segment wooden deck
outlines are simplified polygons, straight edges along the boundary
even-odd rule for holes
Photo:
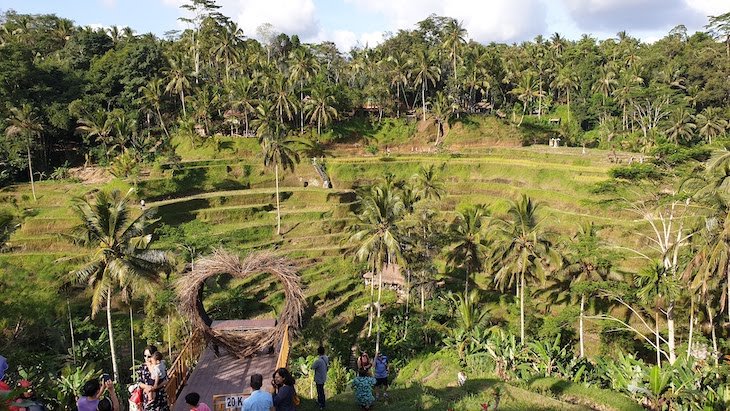
[[[250,376],[255,373],[263,374],[265,387],[270,384],[271,376],[275,370],[278,353],[261,352],[249,358],[239,359],[229,353],[225,349],[219,348],[220,356],[216,357],[213,349],[210,345],[203,352],[187,383],[182,390],[175,403],[173,411],[190,411],[183,398],[190,392],[197,392],[201,397],[201,401],[213,408],[213,396],[219,394],[250,393]],[[272,320],[230,320],[226,321],[214,321],[212,328],[223,328],[235,330],[271,327],[276,323]]]

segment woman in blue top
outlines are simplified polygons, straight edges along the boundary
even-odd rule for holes
[[[355,400],[358,405],[362,407],[362,410],[369,411],[375,402],[375,398],[373,395],[373,388],[376,382],[375,378],[371,377],[366,369],[359,369],[359,376],[353,380],[352,384],[355,394]]]
[[[279,368],[274,372],[272,382],[272,398],[275,411],[297,411],[294,402],[294,396],[296,395],[294,386],[295,380],[286,368]]]

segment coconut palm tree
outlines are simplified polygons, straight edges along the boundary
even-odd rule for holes
[[[434,145],[439,145],[441,136],[442,136],[443,124],[449,121],[453,114],[453,107],[448,101],[446,95],[441,91],[436,92],[436,98],[432,105],[432,111],[436,121],[437,131]]]
[[[154,109],[163,130],[167,138],[170,137],[160,110],[164,93],[163,88],[163,80],[156,77],[149,81],[147,85],[139,88],[139,90],[143,104]]]
[[[299,162],[299,156],[294,148],[297,142],[286,135],[283,129],[275,120],[273,116],[273,110],[270,104],[266,103],[258,106],[257,110],[259,115],[257,132],[262,149],[264,160],[264,165],[268,167],[273,167],[275,172],[276,199],[277,217],[277,235],[281,235],[280,195],[279,190],[279,167],[281,166],[284,170],[289,169],[293,172],[295,164]]]
[[[618,85],[619,83],[616,77],[616,73],[608,66],[604,65],[599,68],[599,74],[597,79],[593,86],[593,91],[602,94],[602,105],[606,106],[605,105],[605,100],[611,95]]]
[[[131,199],[132,189],[124,195],[116,190],[109,194],[103,191],[98,193],[93,203],[79,198],[74,205],[74,211],[82,222],[76,231],[75,240],[93,249],[88,262],[73,272],[79,282],[83,283],[92,290],[92,318],[105,305],[112,363],[115,380],[119,377],[111,316],[111,301],[116,292],[122,290],[144,290],[145,284],[158,281],[160,272],[172,268],[173,260],[166,252],[148,248],[153,238],[149,231],[155,209],[145,209],[137,218],[132,215]]]
[[[255,106],[258,102],[255,86],[252,80],[247,77],[242,77],[233,83],[231,91],[231,104],[234,109],[240,111],[244,117],[245,136],[249,134],[249,117],[256,111]]]
[[[611,266],[610,260],[606,256],[606,251],[601,249],[600,240],[597,234],[597,228],[592,222],[579,226],[578,230],[567,247],[567,252],[564,256],[565,264],[562,270],[569,278],[571,290],[576,290],[580,297],[579,332],[579,350],[581,358],[585,356],[584,341],[584,323],[586,298],[590,290],[590,285],[600,281],[606,280],[610,272]]]
[[[520,304],[520,331],[521,343],[525,344],[525,301],[526,289],[528,281],[544,281],[546,275],[559,259],[548,236],[537,219],[538,203],[534,203],[529,197],[524,194],[518,202],[511,202],[507,215],[494,221],[495,235],[495,246],[490,257],[491,263],[495,268],[495,282],[502,289],[515,285]]]
[[[487,225],[486,220],[489,214],[487,208],[482,204],[478,204],[464,210],[463,212],[458,212],[449,229],[449,236],[452,241],[452,246],[447,255],[447,263],[453,267],[458,267],[463,269],[465,273],[465,289],[464,294],[468,295],[470,277],[474,273],[480,272],[483,268],[487,254],[488,242],[485,230]]]
[[[382,287],[382,271],[385,266],[402,260],[401,241],[402,237],[399,225],[405,212],[405,208],[402,199],[395,189],[387,184],[372,186],[369,191],[360,198],[360,211],[356,215],[357,221],[352,227],[352,234],[349,241],[356,246],[355,260],[367,262],[372,274],[371,279],[371,302],[369,308],[369,326],[368,337],[372,332],[374,297],[374,285],[377,273],[379,283],[377,305],[377,323],[376,352],[379,352],[380,344],[380,322]]]
[[[315,76],[319,69],[319,64],[316,58],[304,47],[299,47],[290,53],[289,60],[290,64],[289,65],[290,73],[289,78],[292,83],[299,84],[300,90],[300,105],[304,106],[305,105],[303,92],[305,83]],[[300,133],[303,134],[304,114],[304,110],[300,110]]]
[[[697,128],[696,124],[692,122],[692,116],[686,109],[682,107],[672,113],[669,118],[669,126],[666,131],[668,139],[675,144],[679,144],[681,142],[679,141],[690,142],[694,134],[694,130]]]
[[[278,114],[278,121],[284,126],[284,117],[285,115],[287,120],[291,120],[293,116],[293,112],[297,111],[297,103],[292,97],[292,88],[288,80],[282,74],[276,74],[274,78],[271,99],[272,103]]]
[[[425,95],[428,83],[435,85],[441,74],[441,69],[434,63],[434,59],[430,52],[425,47],[421,47],[414,52],[415,56],[411,59],[409,64],[412,68],[411,75],[414,79],[414,86],[421,86],[421,95],[423,114],[423,121],[426,121],[426,100]]]
[[[669,273],[667,268],[660,262],[656,261],[652,261],[649,265],[639,272],[635,278],[635,285],[638,289],[636,294],[640,301],[652,307],[654,311],[655,335],[655,343],[657,365],[661,367],[661,355],[667,355],[661,348],[661,343],[662,339],[659,328],[659,317],[662,312],[662,305],[668,301],[675,301],[679,296],[679,286],[674,277]]]
[[[312,90],[309,100],[306,102],[303,110],[309,114],[309,122],[317,122],[317,133],[320,137],[322,125],[326,126],[339,116],[338,110],[334,107],[335,102],[335,98],[332,94],[330,89],[323,79],[316,83]]]
[[[183,116],[187,118],[185,102],[185,91],[189,89],[191,85],[190,83],[188,71],[184,64],[182,55],[178,55],[173,58],[169,59],[170,68],[165,71],[167,83],[165,91],[171,94],[175,93],[179,95],[183,112]]]
[[[573,68],[569,66],[565,66],[559,70],[559,71],[553,82],[554,87],[559,90],[563,90],[565,92],[568,112],[568,123],[571,119],[571,112],[570,108],[571,98],[571,90],[577,90],[579,84],[579,80],[578,76]]]
[[[456,81],[457,71],[457,62],[460,56],[460,52],[462,48],[466,43],[467,30],[463,27],[462,23],[454,19],[450,19],[443,29],[443,33],[442,40],[443,38],[442,48],[448,51],[450,59],[452,60],[452,67],[453,71],[452,74]]]
[[[721,108],[717,107],[707,107],[700,113],[696,115],[698,131],[701,136],[706,139],[709,144],[711,144],[713,139],[723,134],[728,126],[728,122],[723,117]]]
[[[414,183],[415,189],[420,199],[425,200],[440,200],[446,193],[443,180],[438,174],[436,166],[430,163],[428,167],[421,166],[416,174],[413,175],[412,179]]]
[[[7,119],[8,125],[5,131],[9,137],[17,136],[23,138],[27,156],[33,199],[37,202],[34,180],[31,151],[35,138],[39,138],[44,129],[40,119],[35,112],[34,108],[28,104],[24,104],[20,107],[10,107],[10,115]]]
[[[243,40],[243,31],[237,24],[229,20],[225,20],[222,26],[218,29],[214,38],[216,43],[210,51],[218,61],[223,60],[225,69],[225,78],[228,82],[230,78],[230,67],[236,64],[240,59],[240,50],[239,46]]]
[[[78,119],[78,124],[76,131],[87,134],[88,137],[94,137],[96,141],[102,145],[106,157],[106,161],[109,162],[108,147],[113,144],[114,133],[114,126],[115,118],[106,111],[98,111],[90,116]]]

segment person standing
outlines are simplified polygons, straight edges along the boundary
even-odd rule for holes
[[[248,398],[245,399],[243,403],[242,411],[269,411],[273,406],[272,395],[260,389],[262,388],[263,382],[263,376],[257,373],[250,376],[250,386],[253,390]]]
[[[325,409],[325,393],[324,388],[327,378],[327,374],[329,367],[329,359],[327,355],[326,356],[324,347],[320,345],[317,350],[319,357],[313,362],[312,368],[314,371],[314,380],[317,391],[317,401],[321,410]]]
[[[296,411],[296,402],[295,398],[298,398],[294,387],[295,383],[295,380],[286,368],[279,368],[274,373],[272,377],[272,387],[271,391],[272,399],[275,411]]]
[[[376,381],[375,388],[376,394],[376,398],[378,398],[382,395],[386,399],[388,396],[387,392],[388,386],[388,379],[389,369],[388,358],[384,354],[379,352],[376,356],[374,363],[374,374]],[[382,390],[382,394],[378,391]]]

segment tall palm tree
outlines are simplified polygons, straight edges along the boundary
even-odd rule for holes
[[[380,344],[380,306],[382,291],[382,271],[385,266],[402,260],[401,235],[399,224],[405,212],[403,201],[397,191],[387,184],[372,186],[367,193],[360,198],[360,212],[356,214],[357,221],[352,227],[353,232],[348,241],[357,247],[355,257],[359,261],[366,261],[371,271],[371,302],[369,308],[369,337],[372,331],[374,298],[374,285],[377,272],[379,282],[377,306],[377,323],[376,352],[379,352]]]
[[[218,60],[223,60],[225,69],[225,79],[229,82],[230,76],[230,67],[238,62],[240,58],[240,50],[239,46],[243,40],[243,31],[236,23],[226,20],[222,26],[218,30],[215,37],[215,44],[211,50],[214,57]]]
[[[682,107],[672,113],[669,118],[669,126],[666,131],[668,139],[675,144],[679,144],[682,141],[687,142],[691,141],[692,137],[697,126],[693,123],[691,114],[686,109]]]
[[[546,274],[552,269],[551,264],[559,259],[547,234],[537,220],[538,203],[534,203],[529,197],[524,194],[518,202],[511,202],[506,216],[495,220],[495,246],[492,252],[491,261],[495,268],[495,282],[502,289],[515,285],[520,304],[520,330],[521,344],[525,343],[525,295],[528,280],[544,281]]]
[[[659,328],[659,317],[662,311],[662,304],[667,301],[675,301],[679,295],[679,287],[677,283],[664,265],[657,261],[652,261],[650,264],[638,273],[635,279],[635,284],[638,289],[636,294],[642,302],[649,305],[654,309],[655,335],[656,360],[658,366],[661,366],[661,354],[667,355],[661,348],[661,341],[662,339]]]
[[[559,90],[564,90],[566,96],[568,113],[568,123],[571,119],[571,112],[570,108],[571,98],[571,90],[577,90],[579,83],[578,75],[573,68],[569,66],[564,66],[558,73],[553,82],[555,87]]]
[[[276,74],[273,83],[273,88],[271,98],[274,107],[278,114],[278,121],[284,126],[284,117],[285,115],[287,120],[291,120],[293,116],[293,112],[297,111],[297,103],[292,98],[292,88],[288,80],[282,74]]]
[[[139,92],[140,92],[142,101],[146,106],[154,109],[165,135],[169,138],[169,133],[164,122],[161,112],[161,106],[164,92],[163,89],[163,80],[156,77],[149,81],[147,85],[140,87]]]
[[[243,76],[233,83],[231,93],[231,104],[234,109],[239,111],[243,114],[244,118],[245,135],[248,135],[249,131],[249,118],[251,114],[255,113],[256,109],[254,108],[258,101],[256,97],[256,89],[253,81],[250,78]]]
[[[447,263],[454,267],[462,268],[465,272],[465,289],[464,294],[468,295],[470,277],[474,273],[480,272],[483,268],[487,253],[488,242],[485,230],[487,225],[486,220],[489,214],[487,208],[482,203],[468,208],[462,212],[458,212],[449,229],[449,235],[453,244],[447,255]]]
[[[462,48],[466,43],[467,30],[463,27],[462,23],[452,18],[445,26],[443,29],[443,40],[442,47],[447,50],[452,61],[452,68],[453,70],[452,74],[456,81],[457,71],[457,62],[460,56],[460,52]]]
[[[149,229],[155,209],[146,209],[137,217],[133,217],[130,197],[132,190],[123,195],[116,190],[109,194],[103,191],[98,193],[93,203],[83,199],[78,199],[74,205],[74,211],[82,222],[76,231],[78,242],[93,248],[94,252],[87,263],[73,272],[79,282],[84,283],[92,290],[92,318],[105,305],[112,363],[115,380],[119,377],[111,316],[111,301],[115,293],[120,290],[144,290],[144,285],[158,280],[160,271],[172,268],[173,259],[167,254],[159,250],[153,250],[149,248],[152,238]]]
[[[417,193],[420,199],[427,200],[440,200],[446,193],[443,180],[438,174],[436,166],[430,163],[428,167],[421,166],[416,174],[414,174],[412,178]]]
[[[290,53],[289,60],[290,62],[289,66],[290,72],[289,78],[292,83],[299,84],[300,90],[300,105],[305,106],[304,95],[303,96],[305,82],[309,81],[319,70],[319,64],[316,58],[305,47],[299,47]],[[304,114],[304,110],[300,110],[300,133],[303,134]]]
[[[438,145],[443,134],[443,125],[448,123],[452,116],[454,111],[453,105],[450,104],[446,96],[441,90],[436,93],[436,98],[432,105],[432,111],[436,121],[437,129],[436,139],[433,145]]]
[[[40,119],[35,112],[33,107],[28,104],[24,104],[20,107],[10,107],[10,115],[7,119],[8,125],[5,131],[8,136],[17,136],[23,138],[27,156],[33,199],[37,202],[32,164],[31,150],[35,138],[39,138],[44,129]]]
[[[409,67],[409,61],[405,54],[398,57],[396,56],[389,56],[385,61],[387,64],[387,70],[390,80],[391,88],[394,84],[396,87],[396,109],[397,117],[400,117],[400,101],[401,89],[407,109],[409,107],[406,95],[406,88],[408,83]]]
[[[113,144],[114,130],[114,124],[115,118],[106,111],[98,111],[92,115],[78,120],[78,124],[76,131],[87,134],[88,137],[94,137],[96,141],[102,145],[106,157],[106,161],[109,162],[108,147]]]
[[[521,126],[528,108],[536,97],[540,96],[540,91],[536,88],[537,84],[534,78],[534,73],[530,70],[525,70],[520,76],[518,85],[508,93],[515,95],[518,100],[522,102],[522,116],[519,123],[516,125]]]
[[[412,67],[411,75],[414,79],[414,86],[421,86],[421,95],[423,114],[423,121],[426,121],[426,100],[425,95],[428,83],[435,85],[441,74],[441,69],[434,63],[434,59],[430,52],[425,47],[421,47],[415,51],[415,55],[410,62],[410,66]]]
[[[317,133],[320,137],[322,125],[326,126],[340,115],[334,106],[335,102],[335,98],[332,94],[330,89],[324,80],[317,82],[313,88],[309,99],[306,103],[303,111],[309,112],[309,122],[317,122]]]
[[[187,118],[185,102],[185,91],[189,89],[191,85],[190,83],[188,71],[184,64],[182,56],[180,55],[175,58],[169,59],[170,68],[166,70],[166,78],[168,83],[165,88],[165,91],[171,94],[175,93],[179,95],[183,112],[183,116]]]
[[[602,94],[602,105],[606,106],[605,105],[605,100],[611,95],[618,85],[619,83],[616,77],[616,73],[610,68],[605,65],[600,67],[598,77],[596,81],[593,86],[593,91]]]
[[[579,350],[581,358],[585,356],[584,339],[584,318],[586,298],[589,292],[590,283],[606,280],[610,272],[611,265],[610,260],[605,257],[606,253],[602,248],[597,233],[597,227],[591,222],[580,226],[577,232],[572,238],[567,247],[567,252],[564,256],[565,262],[563,270],[569,278],[571,290],[576,290],[580,297],[579,332]]]
[[[271,109],[270,105],[260,105],[258,109],[262,118],[268,118],[268,121],[262,120],[259,124],[257,131],[262,148],[265,166],[274,168],[275,174],[277,218],[277,235],[281,235],[280,195],[279,190],[279,167],[281,166],[284,170],[289,169],[293,172],[295,164],[299,162],[299,156],[294,148],[297,142],[286,135],[277,123],[271,121],[272,117]]]
[[[723,134],[728,126],[728,122],[723,117],[721,108],[717,107],[707,107],[700,113],[696,115],[696,118],[699,135],[706,139],[709,144],[711,144],[713,139]]]

